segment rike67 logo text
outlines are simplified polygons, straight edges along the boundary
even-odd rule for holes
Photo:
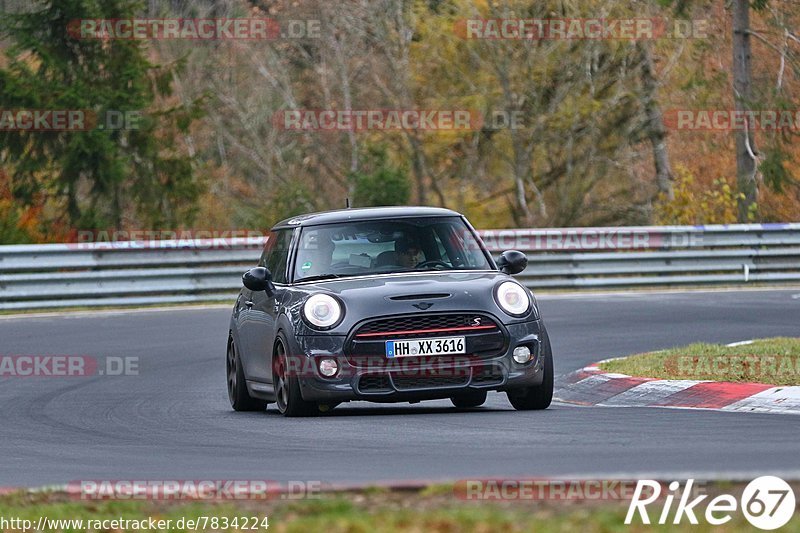
[[[683,487],[676,481],[669,484],[667,493],[663,500],[663,506],[654,521],[662,525],[670,523],[675,525],[687,522],[695,525],[699,523],[698,516],[704,518],[706,523],[713,525],[721,525],[730,521],[735,513],[742,512],[750,525],[763,530],[773,530],[783,526],[792,518],[795,508],[795,495],[790,485],[780,478],[773,476],[762,476],[750,482],[744,489],[739,499],[729,494],[721,494],[706,502],[708,495],[702,494],[693,498],[694,480],[689,479]],[[662,498],[662,485],[655,480],[640,480],[637,484],[624,523],[630,525],[637,517],[644,524],[651,524],[650,510],[658,512],[657,505],[650,506]]]

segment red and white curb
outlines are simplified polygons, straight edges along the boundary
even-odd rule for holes
[[[624,374],[603,372],[596,363],[566,376],[561,382],[555,396],[558,401],[575,404],[620,407],[654,407],[711,409],[725,411],[800,414],[800,386],[775,386],[766,384],[687,380],[668,380],[628,376]]]

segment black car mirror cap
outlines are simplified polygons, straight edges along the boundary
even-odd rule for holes
[[[275,288],[272,282],[272,276],[269,270],[264,267],[256,267],[249,270],[243,274],[242,279],[243,285],[247,288],[256,292],[265,291],[268,297],[272,297],[275,292]]]
[[[501,272],[510,275],[514,275],[524,271],[527,266],[528,260],[525,254],[516,250],[508,250],[503,252],[496,262]]]

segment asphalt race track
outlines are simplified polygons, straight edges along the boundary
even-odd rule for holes
[[[476,477],[592,476],[733,477],[750,478],[770,473],[800,478],[800,416],[665,409],[578,407],[556,403],[545,412],[515,412],[502,394],[492,393],[484,408],[458,413],[448,401],[386,405],[355,403],[342,405],[329,415],[313,419],[283,419],[273,405],[264,413],[235,413],[229,408],[225,386],[224,353],[229,308],[217,308],[80,314],[34,318],[0,318],[0,355],[45,355],[138,356],[139,376],[0,378],[0,486],[34,486],[92,479],[254,479],[313,481],[348,484],[410,480],[454,480]],[[539,303],[550,331],[558,376],[604,358],[700,341],[727,342],[782,335],[800,337],[800,291],[792,290],[633,294],[539,297]]]

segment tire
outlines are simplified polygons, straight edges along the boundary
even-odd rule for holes
[[[483,390],[484,391],[470,391],[466,393],[451,397],[450,400],[455,407],[461,409],[475,408],[484,404],[487,398],[487,391]]]
[[[552,354],[549,338],[545,329],[543,346],[544,358],[543,381],[541,385],[507,391],[507,396],[512,406],[517,410],[525,411],[530,410],[542,410],[548,408],[552,402],[554,383],[554,374]]]
[[[279,336],[275,346],[273,369],[273,381],[275,389],[276,404],[280,413],[287,417],[298,417],[313,416],[320,413],[317,403],[303,400],[300,390],[298,377],[286,372],[287,367],[286,342],[282,335]]]
[[[227,386],[230,404],[235,411],[243,412],[246,411],[264,411],[269,403],[266,401],[252,398],[247,391],[246,380],[238,353],[235,346],[232,338],[229,338],[226,360],[227,380]]]

